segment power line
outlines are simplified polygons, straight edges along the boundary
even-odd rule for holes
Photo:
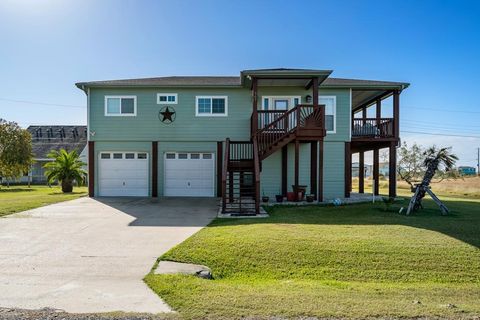
[[[431,133],[414,131],[410,131],[402,130],[402,132],[407,133],[421,134],[428,135],[442,136],[455,137],[463,137],[480,139],[480,136],[459,135],[455,134],[451,134],[435,133]]]
[[[71,105],[60,104],[56,104],[43,102],[39,102],[24,100],[9,99],[5,98],[0,98],[0,100],[5,101],[17,103],[31,104],[38,105],[52,106],[59,107],[78,108],[84,109],[87,107],[83,106]]]
[[[405,119],[402,118],[401,121],[402,122],[414,123],[431,125],[444,126],[455,127],[453,128],[460,127],[465,127],[480,128],[480,126],[478,125],[459,124],[449,122],[446,124],[441,124],[437,122],[432,122],[415,120]]]
[[[412,110],[416,110],[418,109],[423,110],[438,111],[443,112],[460,113],[479,114],[480,114],[480,112],[478,111],[469,111],[459,110],[445,109],[433,108],[417,107],[413,107],[410,106],[406,107],[402,107],[404,108]]]

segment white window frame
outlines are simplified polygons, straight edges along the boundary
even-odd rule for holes
[[[319,95],[319,102],[320,106],[322,104],[321,101],[322,98],[327,99],[333,99],[333,114],[334,118],[333,125],[333,130],[329,131],[327,131],[327,135],[328,133],[335,134],[336,132],[336,128],[337,118],[336,109],[337,104],[336,99],[337,97],[334,95]],[[325,111],[325,115],[327,115],[326,113],[326,109]]]
[[[294,100],[297,99],[299,100],[299,104],[303,103],[302,102],[302,97],[300,96],[278,96],[272,95],[274,96],[262,96],[262,100],[261,107],[262,105],[262,110],[266,110],[265,107],[265,99],[268,99],[269,103],[269,109],[267,110],[273,110],[275,109],[270,109],[271,106],[273,106],[273,99],[289,99],[291,107],[289,110],[294,107]]]
[[[157,104],[178,104],[178,94],[176,93],[157,93]],[[174,102],[168,101],[168,96],[173,96],[175,97],[175,101]],[[163,97],[161,96],[165,96],[167,97],[167,101],[160,101],[160,97]]]
[[[115,95],[106,95],[104,101],[104,115],[106,116],[113,117],[117,116],[124,117],[129,117],[136,116],[137,114],[137,96],[133,95],[121,95],[123,96]],[[112,114],[108,113],[107,102],[109,98],[113,98],[126,99],[132,99],[133,97],[134,103],[134,113],[132,114],[122,114],[121,111],[121,100],[120,103],[120,113],[116,114]]]
[[[198,117],[227,117],[228,115],[228,96],[196,96],[195,99],[195,116]],[[213,99],[224,99],[225,101],[225,112],[222,114],[216,114],[212,113],[213,109],[213,102],[212,104],[212,108],[210,112],[211,113],[199,113],[199,99],[204,99],[202,98]]]

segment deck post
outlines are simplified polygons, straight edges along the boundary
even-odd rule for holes
[[[222,160],[223,154],[223,142],[221,141],[217,141],[217,155],[216,153],[217,159],[217,186],[217,197],[222,197],[222,183],[223,163],[223,158]]]
[[[394,136],[395,138],[399,138],[399,132],[400,134],[399,127],[400,120],[399,115],[399,104],[400,104],[399,100],[399,96],[400,94],[398,90],[395,90],[393,93],[393,108],[394,128]]]
[[[90,197],[94,197],[95,172],[95,142],[93,141],[88,141],[88,196]]]
[[[350,142],[345,142],[345,149],[344,154],[345,152],[344,163],[344,179],[345,187],[344,194],[345,198],[349,198],[350,196],[352,180],[352,174],[351,170],[352,166],[351,143]]]
[[[316,199],[320,202],[323,202],[323,162],[324,142],[322,138],[318,143],[318,163],[319,161],[318,170],[318,183],[317,187],[318,191],[318,199]]]
[[[288,186],[287,188],[288,170],[288,144],[282,147],[282,159],[281,176],[282,186],[281,188],[282,194],[285,198],[287,196]]]
[[[314,109],[318,108],[319,102],[319,90],[318,92],[319,86],[319,82],[318,77],[316,77],[312,79],[312,100]]]
[[[373,169],[374,189],[374,194],[377,195],[379,194],[379,149],[377,148],[373,150]]]
[[[389,197],[396,197],[396,142],[392,141],[390,144],[389,151]]]
[[[257,78],[253,77],[252,80],[252,115],[253,113],[251,128],[251,136],[253,137],[256,133],[258,129],[258,102],[257,104],[258,99],[257,90]]]
[[[376,104],[376,123],[377,129],[380,125],[381,117],[381,113],[382,101],[381,99],[377,99]]]
[[[152,163],[152,197],[158,197],[158,142],[156,141],[152,141],[152,155],[151,159]]]
[[[295,188],[294,189],[295,197],[295,201],[299,201],[298,195],[299,177],[299,144],[300,144],[298,139],[296,139],[295,142],[295,153],[294,172],[294,184]]]
[[[364,163],[364,151],[360,151],[359,154],[359,166],[358,171],[359,183],[358,188],[359,186],[359,193],[363,194],[364,192],[364,180],[365,176]]]
[[[312,141],[311,143],[311,147],[310,172],[310,193],[314,195],[314,198],[316,201],[317,197],[317,173],[318,163],[317,159],[318,147],[318,141]]]

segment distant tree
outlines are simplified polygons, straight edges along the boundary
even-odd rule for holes
[[[55,161],[43,165],[46,170],[45,174],[49,183],[52,183],[57,180],[61,182],[62,192],[69,193],[73,191],[73,184],[75,180],[79,184],[83,183],[87,173],[83,168],[86,164],[79,159],[79,154],[74,150],[69,152],[64,149],[58,150],[52,150],[47,156]]]
[[[389,155],[387,150],[382,150],[379,155],[380,161],[383,163],[387,162],[388,158],[389,160]]]
[[[398,155],[399,159],[397,168],[397,172],[399,177],[406,182],[413,188],[415,187],[414,184],[420,182],[423,174],[425,170],[423,164],[424,158],[423,154],[425,150],[419,145],[414,143],[410,148],[405,141],[398,151]]]
[[[27,130],[23,129],[15,122],[8,122],[0,118],[0,178],[7,178],[7,184],[10,179],[20,177],[25,172],[29,170],[33,160],[31,140],[31,135]]]

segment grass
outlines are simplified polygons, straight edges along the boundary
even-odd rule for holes
[[[471,318],[480,314],[480,203],[478,199],[463,200],[456,198],[443,198],[451,211],[450,216],[441,216],[435,204],[429,200],[425,200],[425,209],[418,214],[408,217],[383,210],[383,203],[333,207],[276,207],[271,210],[269,219],[215,220],[210,225],[165,254],[160,259],[203,264],[212,268],[215,280],[206,280],[190,276],[148,274],[145,279],[146,283],[185,318],[300,317],[340,317],[353,318],[378,317],[420,317]],[[406,200],[393,205],[394,212],[407,204]]]
[[[475,198],[480,199],[480,177],[475,176],[471,177],[466,177],[454,180],[444,180],[438,183],[431,183],[432,191],[433,191],[440,196],[446,196],[456,198]],[[411,196],[410,187],[406,182],[400,181],[397,184],[397,190],[400,195],[405,196]],[[383,194],[388,194],[388,179],[384,179],[379,181],[380,193]],[[365,179],[365,192],[372,192],[372,179]],[[352,188],[354,192],[358,192],[358,178],[352,178]]]
[[[74,192],[67,194],[62,193],[61,188],[57,186],[48,187],[48,186],[13,186],[9,187],[0,187],[0,217],[18,212],[27,210],[54,203],[75,199],[87,195],[87,187],[74,187]]]

